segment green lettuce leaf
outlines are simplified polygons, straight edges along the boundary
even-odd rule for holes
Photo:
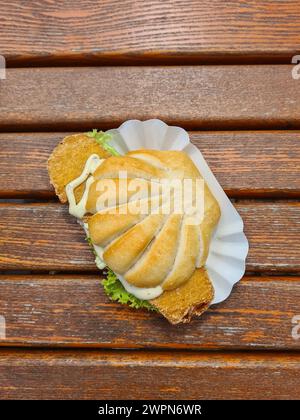
[[[114,147],[109,144],[112,139],[111,135],[102,131],[98,131],[97,129],[93,129],[93,130],[86,133],[87,136],[95,139],[95,141],[99,144],[107,151],[112,155],[114,156],[118,156],[120,155]]]
[[[111,300],[116,301],[122,304],[126,304],[135,309],[146,309],[150,311],[158,311],[149,301],[139,299],[133,295],[127,292],[115,274],[111,269],[107,269],[107,277],[102,282],[103,287],[105,292]]]

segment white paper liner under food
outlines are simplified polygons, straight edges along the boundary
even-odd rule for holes
[[[223,301],[230,295],[233,285],[241,279],[245,272],[245,262],[249,247],[247,239],[243,231],[243,220],[228,198],[224,191],[213,174],[201,153],[190,141],[188,133],[183,128],[168,125],[158,119],[146,120],[148,121],[130,120],[125,122],[117,129],[107,130],[112,136],[111,144],[120,154],[124,154],[129,151],[141,149],[172,150],[176,150],[183,151],[190,156],[202,175],[220,205],[221,211],[221,217],[211,241],[208,258],[205,266],[215,289],[215,295],[212,305]]]

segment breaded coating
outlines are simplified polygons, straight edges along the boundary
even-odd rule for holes
[[[106,158],[111,155],[101,147],[93,138],[89,137],[85,134],[74,134],[64,138],[53,151],[48,161],[48,170],[51,182],[59,199],[63,203],[67,203],[67,197],[65,192],[65,188],[67,184],[79,176],[83,170],[87,160],[91,154],[98,154],[100,158]],[[84,183],[75,192],[76,199],[80,198],[84,189]]]
[[[191,322],[190,321],[193,315],[197,315],[200,316],[209,306],[214,296],[214,290],[210,280],[206,271],[203,267],[195,270],[193,274],[187,282],[175,289],[170,291],[166,291],[159,297],[151,301],[151,302],[170,323],[174,324]]]

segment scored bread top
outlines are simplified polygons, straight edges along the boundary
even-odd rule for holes
[[[117,187],[121,181],[118,177],[121,171],[125,171],[130,180],[138,179],[143,181],[142,191],[149,192],[149,185],[164,179],[193,180],[203,178],[191,160],[185,153],[178,151],[139,150],[130,152],[124,156],[112,157],[105,160],[93,173],[94,180],[90,188],[87,201],[94,203],[88,206],[88,211],[95,214],[88,219],[88,225],[91,239],[93,243],[104,248],[103,260],[112,270],[123,276],[127,282],[137,287],[154,287],[161,285],[164,290],[173,290],[188,280],[196,269],[204,265],[208,254],[210,237],[220,215],[219,206],[206,185],[203,192],[204,206],[204,215],[199,224],[191,224],[186,214],[176,214],[172,205],[167,214],[151,214],[150,209],[144,213],[141,209],[134,213],[130,210],[130,205],[135,203],[134,195],[130,190],[128,196],[121,194],[130,188],[127,179],[122,189],[111,208],[106,208],[102,205],[97,207],[96,203],[103,192],[105,183],[109,185],[108,180],[118,180]],[[157,196],[153,195],[146,201],[157,201],[157,206],[163,208],[163,191],[156,189]],[[137,199],[139,205],[143,200]],[[122,211],[126,208],[126,214]]]
[[[203,267],[208,254],[211,235],[220,217],[219,205],[204,182],[203,193],[204,203],[203,216],[198,224],[191,224],[188,214],[177,214],[173,206],[169,207],[169,212],[164,211],[166,202],[160,179],[202,180],[202,176],[191,160],[185,153],[177,151],[140,150],[128,152],[125,156],[110,156],[94,140],[84,135],[74,135],[67,138],[55,149],[50,158],[48,164],[50,178],[61,201],[66,202],[65,186],[80,175],[90,155],[95,154],[104,160],[93,173],[86,199],[84,219],[87,223],[92,243],[104,248],[103,259],[108,266],[133,286],[146,288],[160,286],[164,290],[163,295],[151,301],[171,323],[188,322],[193,312],[198,314],[206,309],[213,297],[213,288]],[[83,197],[84,185],[76,188],[74,192],[77,202]],[[103,192],[111,205],[105,206],[101,200]],[[109,187],[112,180],[117,189],[115,195]],[[137,196],[132,185],[133,180],[139,186]],[[126,172],[127,180],[119,179],[122,172]],[[67,155],[72,155],[72,166]],[[153,214],[149,209],[159,209]]]

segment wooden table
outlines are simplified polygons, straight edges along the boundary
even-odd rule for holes
[[[29,1],[13,1],[1,3],[0,52],[7,59],[7,78],[0,81],[0,316],[6,320],[6,338],[0,339],[0,398],[197,398],[298,398],[300,385],[300,328],[296,325],[300,318],[300,81],[292,78],[291,56],[300,52],[300,1],[184,1]],[[100,129],[115,127],[129,118],[146,119],[154,117],[187,128],[193,142],[203,153],[220,182],[242,216],[250,245],[246,275],[226,302],[212,307],[204,316],[185,326],[170,326],[160,316],[132,310],[108,301],[100,287],[101,274],[96,271],[92,256],[79,226],[68,214],[67,208],[59,204],[48,181],[46,161],[53,147],[69,132],[80,132],[96,127]]]

